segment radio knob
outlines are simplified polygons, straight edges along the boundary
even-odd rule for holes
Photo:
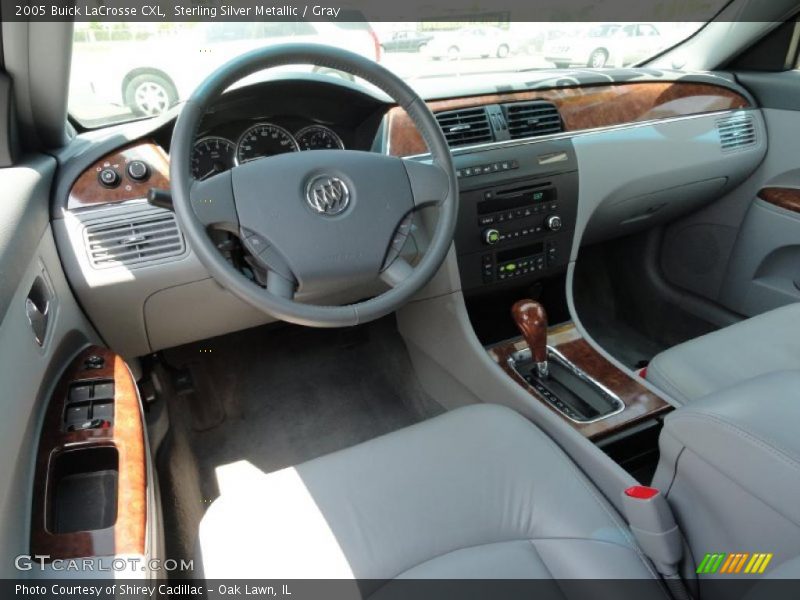
[[[489,245],[494,245],[500,241],[500,232],[496,229],[491,228],[484,230],[483,235],[483,242]]]
[[[563,224],[561,217],[557,215],[551,215],[546,218],[545,223],[546,228],[551,231],[558,231],[562,228]]]

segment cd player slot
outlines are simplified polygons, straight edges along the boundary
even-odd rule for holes
[[[484,199],[477,206],[477,212],[479,216],[523,208],[539,206],[557,201],[557,192],[555,187],[548,184],[544,186],[518,188],[512,193],[489,191],[484,194]]]
[[[520,196],[544,188],[553,187],[550,181],[532,185],[520,186],[498,190],[494,192],[495,197],[499,198],[511,196]]]

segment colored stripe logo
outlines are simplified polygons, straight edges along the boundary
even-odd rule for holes
[[[763,574],[773,557],[773,553],[707,553],[698,566],[696,572],[698,574]]]

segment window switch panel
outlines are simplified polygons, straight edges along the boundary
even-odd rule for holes
[[[113,421],[114,411],[114,406],[112,402],[95,402],[92,407],[92,419],[102,419],[109,422]]]
[[[104,400],[112,401],[114,399],[114,395],[115,391],[113,382],[103,382],[94,384],[93,400],[97,401]]]
[[[87,402],[91,399],[92,386],[90,382],[85,384],[80,384],[72,386],[69,391],[68,399],[70,403],[77,402]]]
[[[68,406],[65,413],[65,422],[70,425],[85,421],[89,419],[89,404],[77,404]]]

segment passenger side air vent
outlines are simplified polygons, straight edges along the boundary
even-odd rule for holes
[[[717,120],[717,126],[722,152],[732,151],[752,146],[756,144],[757,140],[755,125],[752,116],[748,114],[743,114]]]
[[[543,101],[525,102],[504,104],[503,108],[511,140],[558,133],[563,130],[562,121],[556,106],[550,102]]]
[[[107,221],[88,225],[83,233],[91,266],[98,269],[120,266],[129,266],[136,265],[183,254],[186,248],[182,234],[178,228],[174,213],[158,210],[158,211],[128,215],[122,220]]]
[[[493,135],[484,106],[436,113],[436,118],[450,146],[454,147],[470,145],[493,141]]]

